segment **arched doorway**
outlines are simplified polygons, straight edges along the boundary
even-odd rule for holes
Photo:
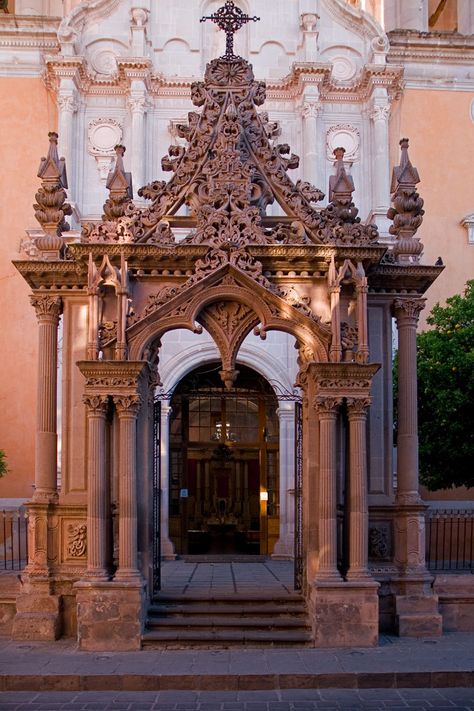
[[[169,535],[177,554],[199,555],[212,554],[271,554],[279,535],[279,437],[278,400],[268,382],[251,368],[239,364],[239,374],[232,390],[225,389],[219,374],[221,363],[210,363],[195,369],[181,380],[171,399],[169,478]]]

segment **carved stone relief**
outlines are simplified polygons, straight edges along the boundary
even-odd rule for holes
[[[87,552],[87,526],[83,523],[69,523],[67,527],[67,538],[66,547],[67,557],[72,558],[80,558],[85,556]]]
[[[95,158],[101,182],[105,184],[112,164],[112,159],[115,155],[114,147],[122,141],[122,127],[118,121],[112,118],[104,118],[95,119],[89,123],[88,132],[88,152]]]
[[[369,533],[368,537],[369,551],[369,559],[379,562],[384,561],[390,561],[393,555],[392,530],[391,524],[388,522],[376,522],[369,524]]]
[[[327,131],[326,138],[326,159],[332,162],[334,159],[334,152],[336,148],[341,147],[345,149],[344,162],[354,162],[359,160],[360,144],[360,132],[358,128],[350,124],[342,123],[331,126]]]

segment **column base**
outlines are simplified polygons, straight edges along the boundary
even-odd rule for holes
[[[128,651],[140,649],[144,620],[144,583],[140,581],[136,582],[114,581],[99,583],[87,580],[78,582],[74,586],[76,591],[78,643],[79,649],[89,651]]]
[[[348,647],[352,646],[367,647],[376,646],[378,642],[379,624],[378,583],[372,580],[360,582],[342,581],[338,583],[323,582],[317,579],[312,585],[309,598],[309,610],[312,621],[314,647]]]
[[[294,542],[294,534],[290,536],[281,536],[277,541],[274,546],[273,552],[271,556],[272,559],[281,560],[288,560],[294,558],[295,543]]]
[[[55,641],[60,635],[61,628],[60,609],[60,600],[59,596],[49,594],[42,591],[37,591],[33,588],[30,592],[21,594],[16,599],[16,606],[17,612],[13,621],[12,638],[16,640],[41,641]]]
[[[432,577],[428,575],[413,576],[411,579],[408,575],[392,582],[396,590],[395,599],[395,629],[397,634],[402,637],[442,636],[442,616],[439,612],[438,605],[438,596],[433,593],[431,587]]]

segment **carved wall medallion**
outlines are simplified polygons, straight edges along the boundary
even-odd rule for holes
[[[122,141],[122,127],[118,121],[112,118],[97,118],[89,123],[88,132],[88,152],[95,157],[101,181],[106,182],[115,153],[114,147]]]
[[[94,51],[90,59],[91,66],[98,74],[106,76],[112,76],[117,70],[116,53],[111,49],[102,48]]]
[[[354,77],[357,71],[357,67],[354,61],[353,61],[348,57],[344,55],[337,55],[331,58],[332,64],[332,77],[334,81],[349,81]]]
[[[353,162],[359,160],[360,142],[360,132],[358,128],[350,124],[337,124],[328,129],[326,137],[326,142],[327,160],[334,162],[334,150],[340,146],[345,149],[344,162]]]

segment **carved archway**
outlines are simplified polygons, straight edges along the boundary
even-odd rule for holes
[[[204,326],[218,347],[223,365],[223,379],[228,388],[232,386],[235,363],[240,345],[252,330],[263,339],[270,330],[284,331],[296,338],[302,362],[327,362],[330,339],[330,331],[311,310],[303,299],[299,300],[297,293],[282,292],[286,298],[275,293],[231,265],[227,264],[190,285],[188,289],[164,288],[157,294],[151,296],[143,312],[128,329],[128,338],[131,358],[141,360],[152,342],[157,342],[167,331],[182,328],[197,332]]]

